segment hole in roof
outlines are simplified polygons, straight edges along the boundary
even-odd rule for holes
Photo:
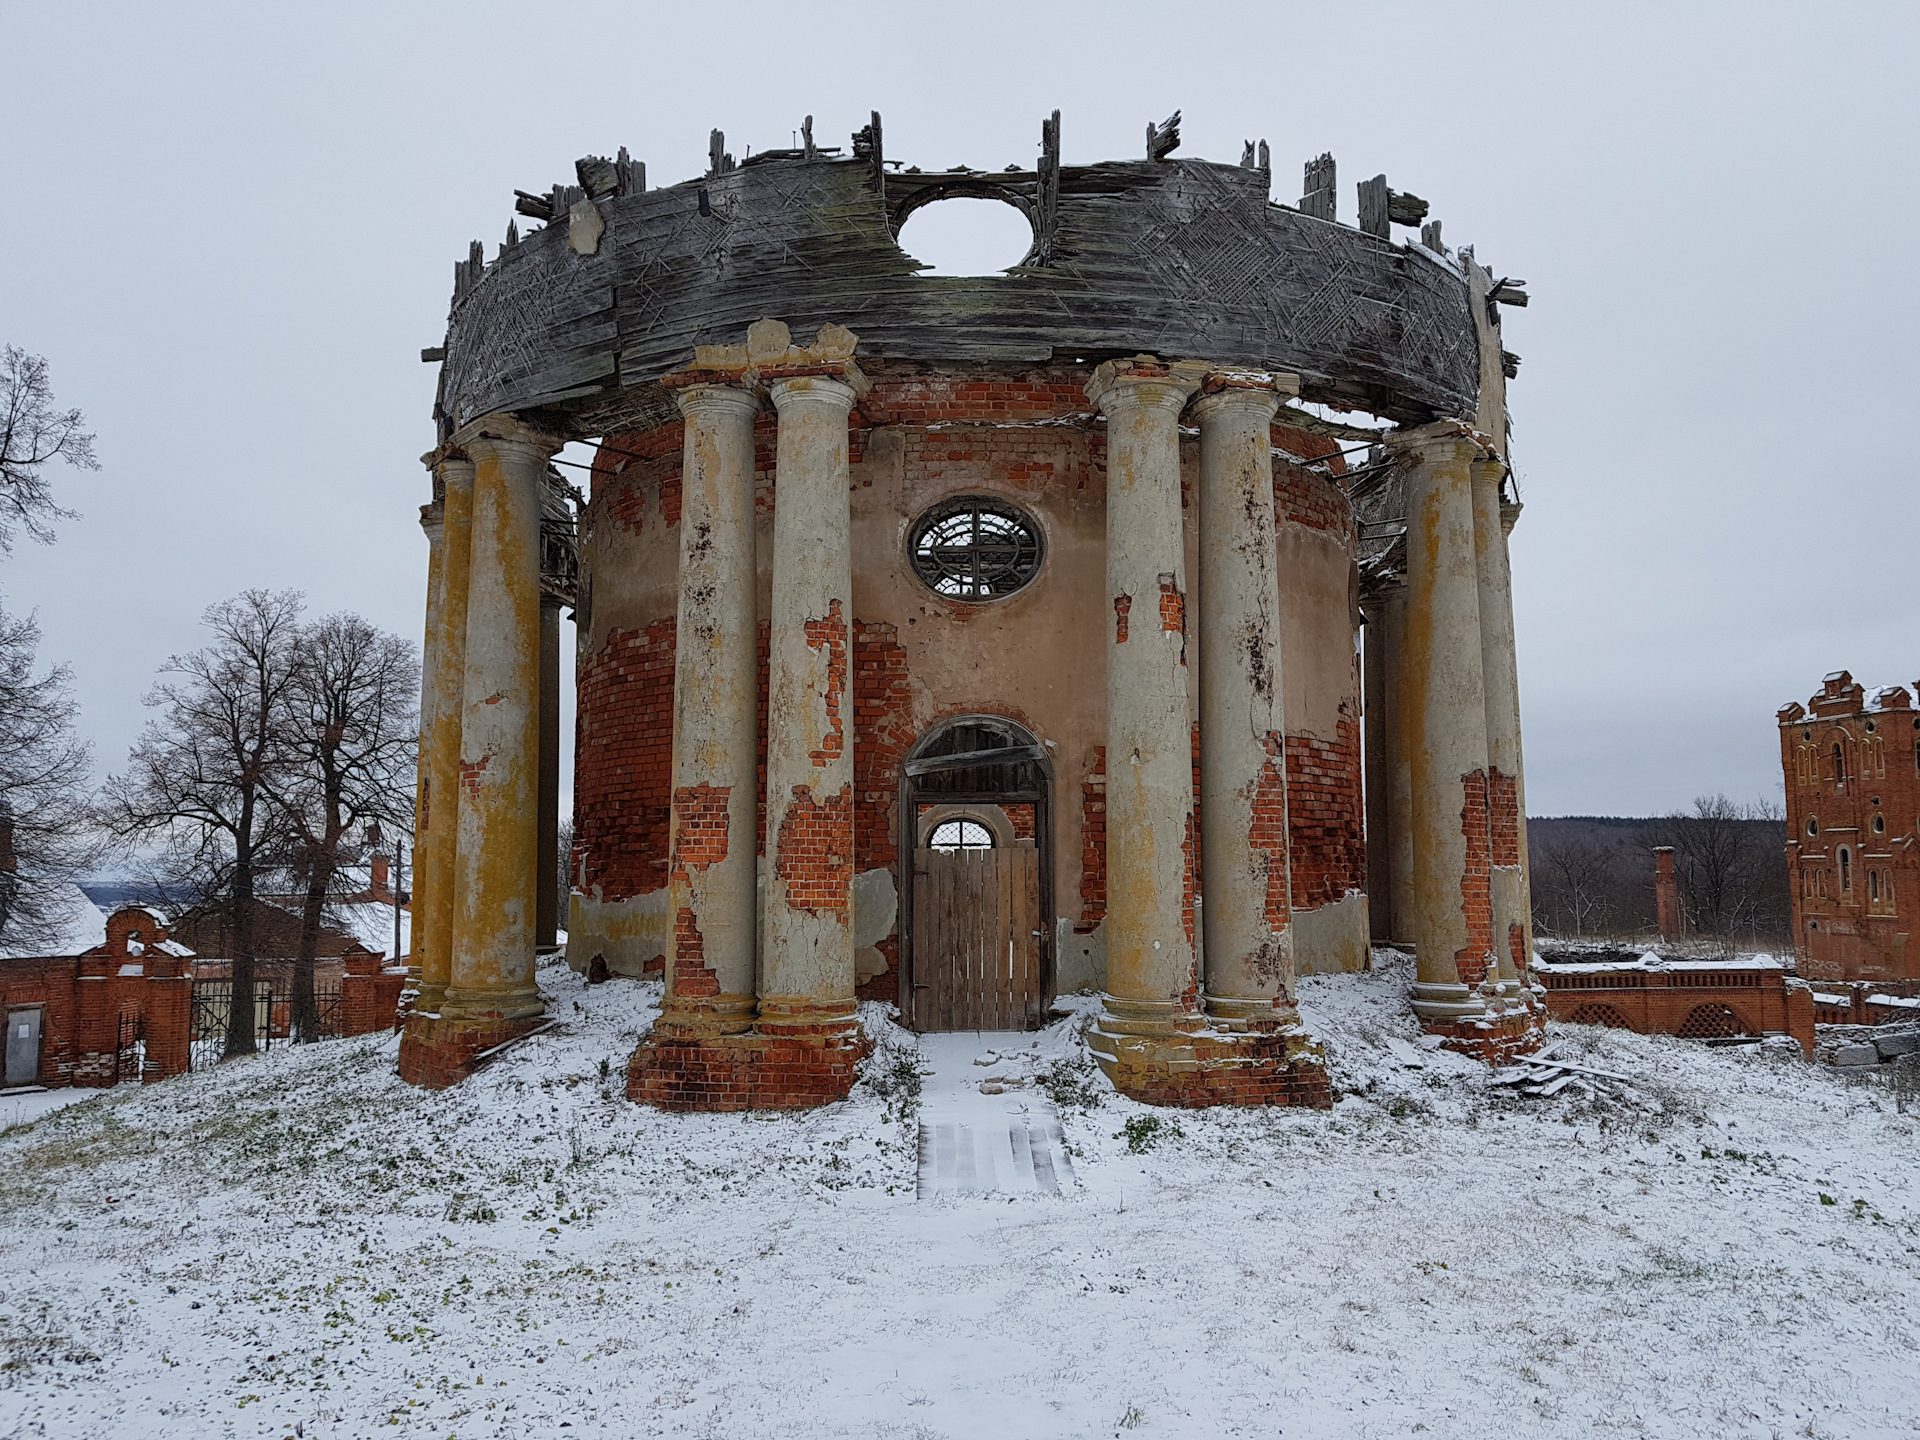
[[[976,197],[954,197],[929,202],[912,211],[903,223],[899,239],[902,249],[927,266],[920,274],[977,277],[995,276],[1023,261],[1035,240],[1033,230],[1022,211],[1003,201]]]

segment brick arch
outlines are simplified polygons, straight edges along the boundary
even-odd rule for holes
[[[1739,1036],[1750,1032],[1738,1014],[1729,1005],[1716,1002],[1694,1006],[1675,1033],[1683,1038],[1717,1038]]]

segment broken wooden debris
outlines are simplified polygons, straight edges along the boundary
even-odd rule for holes
[[[1430,207],[1427,201],[1411,194],[1395,191],[1388,186],[1387,177],[1383,174],[1358,184],[1359,210],[1359,229],[1384,239],[1389,236],[1391,224],[1413,226],[1422,223]]]
[[[421,360],[426,363],[433,363],[442,362],[446,359],[447,351],[445,345],[423,348],[421,352]]]
[[[1503,277],[1488,292],[1488,299],[1494,303],[1520,307],[1526,307],[1529,302],[1529,296],[1523,288],[1527,281]]]
[[[1443,255],[1447,253],[1442,240],[1442,222],[1436,219],[1423,224],[1421,231],[1421,243],[1428,249]]]
[[[1146,127],[1146,155],[1149,160],[1164,160],[1179,147],[1181,140],[1179,130],[1181,111],[1176,109],[1167,119],[1157,126],[1149,121]]]
[[[1582,1083],[1597,1093],[1608,1093],[1605,1087],[1595,1083],[1602,1080],[1631,1085],[1637,1083],[1633,1077],[1552,1057],[1553,1045],[1544,1050],[1496,1073],[1488,1083],[1498,1086],[1517,1086],[1520,1093],[1538,1096],[1552,1096],[1573,1083]]]
[[[1408,227],[1422,224],[1430,209],[1430,204],[1425,200],[1411,193],[1388,190],[1388,214],[1392,223]]]
[[[551,199],[547,196],[542,196],[515,189],[515,210],[518,214],[547,223],[551,222],[553,218]]]
[[[882,125],[880,111],[870,111],[870,123],[851,136],[852,154],[854,158],[867,158],[870,162],[869,171],[871,182],[884,198],[885,192],[885,166]]]
[[[1336,164],[1331,153],[1324,153],[1305,163],[1302,195],[1297,207],[1301,213],[1331,222],[1336,219]]]
[[[1517,378],[1521,363],[1521,358],[1518,354],[1503,349],[1501,353],[1501,366],[1503,375],[1509,379]]]
[[[711,179],[737,169],[733,156],[725,150],[725,137],[723,131],[717,128],[710,131],[709,164],[707,178]]]

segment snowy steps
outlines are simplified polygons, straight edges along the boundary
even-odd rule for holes
[[[1074,1178],[1062,1129],[1056,1120],[1035,1117],[1007,1116],[1004,1120],[941,1118],[921,1121],[918,1133],[917,1198],[989,1193],[1022,1194],[1059,1194]]]
[[[995,1195],[1059,1195],[1075,1188],[1076,1182],[1063,1129],[1035,1080],[1057,1057],[1042,1052],[1037,1037],[1026,1032],[929,1032],[916,1037],[925,1079],[917,1139],[917,1198]]]

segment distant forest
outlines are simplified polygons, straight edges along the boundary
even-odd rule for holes
[[[1528,818],[1528,833],[1535,931],[1541,939],[1649,939],[1657,936],[1653,847],[1672,845],[1686,934],[1743,948],[1782,948],[1792,944],[1784,818],[1773,805],[1742,805],[1718,796],[1699,800],[1688,813],[1648,818],[1593,816]]]

